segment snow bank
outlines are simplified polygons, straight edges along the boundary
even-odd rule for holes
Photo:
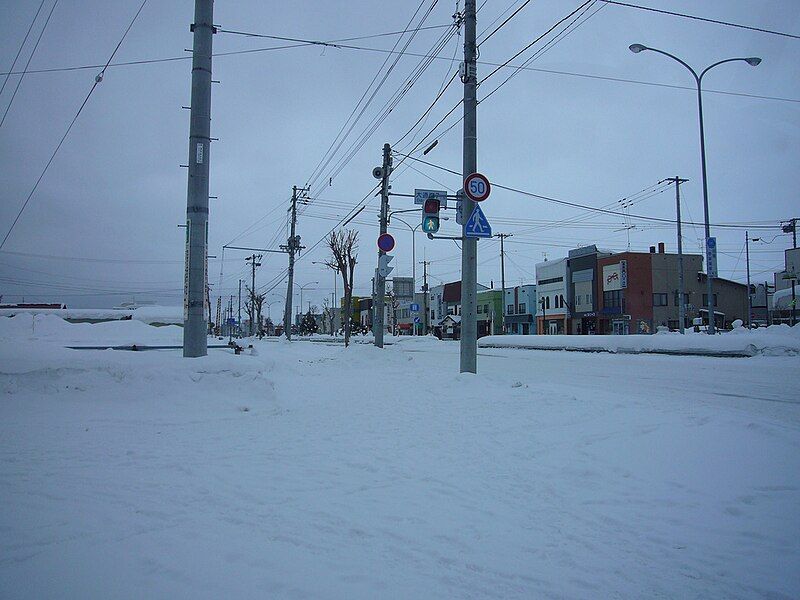
[[[129,318],[147,323],[157,323],[183,325],[183,307],[167,307],[154,305],[141,307],[131,310],[109,309],[16,309],[5,308],[0,309],[0,317],[5,317],[24,314],[53,315],[63,319],[86,320],[119,320],[125,318]]]
[[[0,343],[16,343],[23,340],[39,340],[65,345],[98,345],[102,344],[115,345],[169,345],[182,344],[183,332],[182,327],[173,326],[155,327],[138,320],[112,321],[96,323],[70,323],[55,314],[40,314],[22,313],[12,317],[0,317]]]
[[[596,335],[582,336],[560,335],[511,335],[482,337],[478,342],[479,347],[577,350],[620,353],[646,353],[691,354],[723,356],[786,355],[792,356],[800,354],[800,326],[774,325],[769,327],[752,330],[741,328],[713,336],[702,333],[687,332],[684,336],[677,332],[662,332],[652,335]]]

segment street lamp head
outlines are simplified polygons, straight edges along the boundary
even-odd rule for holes
[[[757,57],[749,57],[744,59],[749,65],[754,67],[759,65],[762,61],[762,59]]]
[[[643,51],[648,49],[647,47],[643,45],[638,43],[634,43],[629,46],[629,50],[634,53],[639,53]]]

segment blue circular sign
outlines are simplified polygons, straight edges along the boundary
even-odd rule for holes
[[[388,233],[384,233],[379,236],[377,240],[377,244],[380,250],[387,253],[392,251],[395,246],[395,241],[393,236]]]

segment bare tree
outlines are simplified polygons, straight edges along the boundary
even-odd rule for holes
[[[324,297],[322,303],[322,317],[323,329],[322,333],[333,333],[333,323],[331,305],[331,301],[326,297]],[[330,331],[328,331],[328,323],[330,323]]]
[[[326,241],[331,252],[331,258],[326,261],[327,266],[338,270],[342,278],[344,293],[344,303],[342,321],[344,331],[345,347],[349,346],[351,327],[352,303],[354,272],[354,268],[357,263],[358,235],[356,230],[340,230],[330,233]]]
[[[254,292],[249,286],[246,286],[246,290],[247,294],[245,302],[245,307],[251,323],[251,330],[256,334],[260,335],[263,328],[262,325],[262,314],[263,304],[267,294]]]

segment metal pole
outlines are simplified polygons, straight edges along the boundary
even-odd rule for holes
[[[747,319],[748,329],[752,329],[752,306],[751,283],[750,272],[749,249],[749,242],[750,240],[748,231],[746,231],[746,262],[747,284],[748,310],[748,315]]]
[[[287,249],[289,257],[287,292],[284,314],[284,333],[287,340],[291,340],[292,300],[293,288],[295,247],[297,243],[295,238],[296,220],[297,187],[293,186],[291,213],[290,237],[287,241]]]
[[[384,311],[385,305],[386,277],[376,269],[374,313],[373,322],[374,345],[379,348],[383,348],[384,340]],[[392,162],[390,145],[385,143],[383,149],[383,161],[382,165],[383,171],[381,182],[380,232],[380,234],[387,233],[388,225],[389,201],[389,178]],[[380,267],[380,258],[387,253],[379,248],[378,253],[378,263]]]
[[[427,279],[427,268],[430,262],[426,261],[422,261],[423,267],[423,299],[424,317],[422,321],[423,329],[423,335],[427,335],[429,330],[429,317],[430,313],[429,302],[428,284]]]
[[[677,176],[673,180],[675,184],[676,191],[677,229],[678,262],[679,274],[679,330],[681,334],[685,334],[685,297],[683,256],[682,245],[682,234],[681,211],[679,186],[683,182],[688,181]]]
[[[793,326],[797,323],[796,318],[796,279],[792,279],[791,290],[792,297],[791,320],[791,325]],[[791,218],[792,225],[793,243],[793,248],[796,249],[797,247],[796,229],[797,225],[797,218]]]
[[[702,182],[704,209],[704,225],[706,245],[706,261],[707,283],[708,309],[708,333],[712,335],[715,333],[715,316],[714,312],[715,308],[713,294],[713,279],[710,267],[710,254],[708,248],[708,240],[710,237],[710,226],[706,160],[701,85],[701,77],[696,78],[697,86],[700,139]]]
[[[462,182],[469,175],[477,171],[477,91],[476,0],[465,0],[464,23],[465,40],[464,45],[464,73],[462,80],[464,86],[463,109],[463,149]],[[462,224],[462,258],[461,309],[460,372],[477,373],[477,368],[477,239],[463,236],[465,226]],[[462,221],[466,224],[476,204],[465,195],[462,195]]]
[[[205,290],[207,262],[209,180],[211,94],[213,17],[213,0],[195,0],[194,22],[191,28],[193,32],[193,49],[187,197],[187,226],[183,353],[183,357],[198,357],[207,355],[207,327],[205,315]]]

